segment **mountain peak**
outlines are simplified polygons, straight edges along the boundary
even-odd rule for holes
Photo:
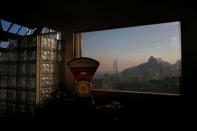
[[[151,55],[148,61],[148,63],[156,63],[157,61],[157,59],[152,56]]]

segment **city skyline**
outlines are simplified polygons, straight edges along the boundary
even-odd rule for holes
[[[124,28],[114,29],[99,31],[88,32],[82,33],[82,48],[83,52],[82,56],[87,57],[91,57],[101,62],[100,66],[98,71],[104,72],[109,71],[113,71],[113,61],[117,59],[118,61],[118,70],[121,71],[127,68],[133,67],[148,61],[149,57],[153,56],[156,58],[162,58],[162,60],[166,61],[172,64],[181,59],[181,35],[180,22],[169,22],[171,23],[166,23],[150,25],[132,27]]]

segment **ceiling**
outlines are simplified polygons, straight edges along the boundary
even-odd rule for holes
[[[188,17],[192,14],[189,12],[195,12],[195,4],[184,1],[164,2],[166,3],[158,2],[152,2],[132,1],[128,2],[118,1],[93,1],[82,0],[69,2],[65,0],[47,0],[43,1],[39,0],[30,0],[25,3],[17,1],[7,1],[0,9],[0,18],[14,22],[22,25],[26,25],[29,27],[44,26],[49,27],[58,31],[80,31],[93,30],[101,28],[111,28],[121,26],[136,25],[169,21],[180,20],[184,17]]]

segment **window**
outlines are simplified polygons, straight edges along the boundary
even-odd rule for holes
[[[11,24],[12,23],[4,20],[1,20],[1,25],[3,29],[3,31],[7,31]]]
[[[0,42],[0,48],[8,48],[9,44],[8,42]]]
[[[169,94],[179,94],[180,90],[181,66],[181,31],[180,22],[169,22],[171,23],[166,23],[150,25],[132,27],[115,29],[98,31],[88,32],[81,33],[82,49],[82,57],[89,57],[97,60],[101,63],[92,81],[94,89],[101,90],[109,90],[128,91],[141,92]]]
[[[33,29],[28,28],[24,26],[12,23],[4,20],[0,19],[0,23],[2,28],[4,32],[8,32],[14,34],[20,35],[23,36],[28,35],[32,35],[35,31],[37,28]]]
[[[11,33],[15,34],[19,31],[21,26],[17,24],[13,24],[10,30],[8,31]]]

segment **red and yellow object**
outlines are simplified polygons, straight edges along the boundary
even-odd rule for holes
[[[93,59],[85,57],[81,57],[72,60],[68,62],[68,66],[70,69],[76,81],[76,83],[74,87],[75,89],[76,94],[81,97],[87,97],[91,95],[91,92],[93,88],[92,85],[91,81],[93,76],[95,73],[99,65],[99,62]]]

